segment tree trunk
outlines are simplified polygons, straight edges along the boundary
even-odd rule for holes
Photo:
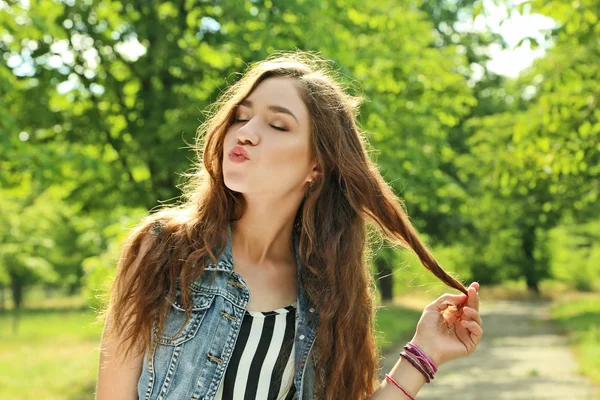
[[[527,289],[538,295],[540,294],[539,283],[541,278],[536,267],[536,262],[534,254],[537,239],[536,232],[536,227],[528,225],[523,229],[522,247],[525,257],[525,262],[523,266],[523,272],[526,279]]]
[[[16,273],[9,271],[9,275],[10,279],[12,295],[13,305],[13,309],[16,310],[20,309],[22,305],[23,295],[23,283],[20,276]]]
[[[19,274],[14,271],[9,270],[9,275],[11,287],[13,303],[13,335],[16,335],[18,330],[20,315],[23,299],[23,279]]]
[[[7,310],[6,309],[5,292],[4,288],[5,290],[4,284],[0,284],[0,313],[2,313]]]
[[[386,301],[391,301],[393,298],[393,277],[392,275],[393,269],[386,258],[381,256],[381,255],[375,259],[375,264],[377,272],[376,275],[376,281],[381,294],[381,300],[385,302]]]

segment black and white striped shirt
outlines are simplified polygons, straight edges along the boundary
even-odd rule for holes
[[[216,395],[215,400],[253,400],[257,399],[278,400],[296,400],[295,389],[293,384],[294,372],[294,343],[296,324],[296,318],[297,301],[286,307],[271,311],[264,312],[246,311],[231,359]]]

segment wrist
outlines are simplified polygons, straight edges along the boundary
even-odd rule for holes
[[[401,357],[399,357],[398,361],[389,373],[389,374],[410,396],[414,398],[426,383],[424,376],[412,365],[408,361]],[[397,388],[392,388],[392,392],[397,393]],[[394,386],[388,382],[389,386]]]

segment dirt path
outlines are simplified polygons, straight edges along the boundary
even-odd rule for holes
[[[449,362],[441,366],[434,381],[424,386],[417,396],[419,400],[462,400],[477,399],[489,400],[512,399],[535,400],[539,399],[584,400],[600,399],[600,393],[587,379],[577,373],[577,365],[566,343],[566,338],[557,334],[555,327],[549,316],[548,302],[498,301],[491,304],[481,304],[480,308],[483,322],[484,336],[475,353],[470,356]],[[389,371],[397,360],[399,350],[395,350],[384,358],[382,371]]]

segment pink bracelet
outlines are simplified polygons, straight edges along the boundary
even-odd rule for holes
[[[405,359],[416,369],[423,375],[426,381],[426,383],[430,383],[431,379],[433,379],[433,375],[432,375],[421,365],[411,357],[411,355],[404,351],[400,353],[400,356]]]
[[[411,395],[396,382],[389,374],[385,374],[386,380],[390,381],[391,382],[399,389],[411,400],[416,400]]]
[[[433,373],[437,372],[438,369],[434,362],[416,345],[411,342],[408,342],[404,347],[404,349],[413,354],[422,361],[424,361],[429,368],[428,369],[432,370]]]

